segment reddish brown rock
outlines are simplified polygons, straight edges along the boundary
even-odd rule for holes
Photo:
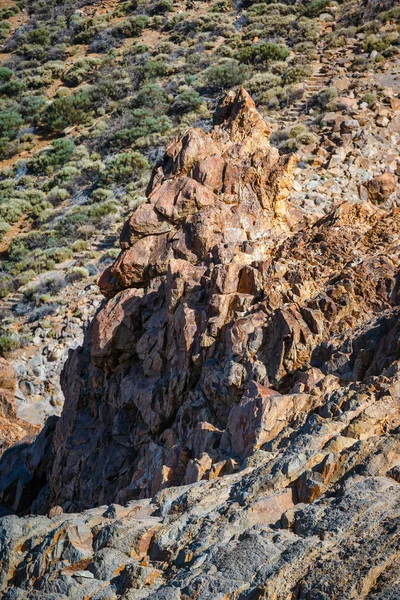
[[[147,192],[149,201],[139,207],[123,227],[120,240],[122,252],[116,263],[100,277],[99,285],[105,296],[109,297],[125,287],[147,285],[151,279],[165,273],[166,263],[173,258],[183,258],[196,265],[200,261],[229,263],[233,254],[239,252],[242,243],[268,237],[274,238],[279,231],[286,231],[296,226],[299,216],[287,201],[293,178],[294,157],[283,159],[269,143],[270,129],[257,111],[251,98],[243,89],[236,94],[228,94],[219,109],[211,135],[195,128],[169,145],[163,160],[155,169]],[[218,254],[217,262],[213,254]]]
[[[367,188],[368,198],[372,203],[376,204],[380,204],[388,199],[393,193],[396,189],[397,181],[397,177],[387,172],[382,175],[370,180],[366,184]]]
[[[40,427],[26,422],[20,419],[16,415],[16,409],[15,396],[17,381],[16,373],[13,367],[4,359],[0,357],[0,454],[6,450],[10,446],[24,439],[30,438],[39,432]]]

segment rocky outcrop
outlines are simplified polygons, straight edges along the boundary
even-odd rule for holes
[[[15,371],[11,365],[4,359],[0,357],[0,454],[4,452],[8,447],[24,439],[33,436],[39,432],[39,428],[16,417],[16,408],[15,395],[17,380],[17,376]]]
[[[249,242],[255,244],[261,257],[279,233],[294,226],[298,216],[286,201],[293,181],[294,156],[284,160],[269,143],[270,130],[257,111],[252,100],[242,89],[237,95],[229,94],[221,104],[215,116],[215,126],[209,136],[200,129],[191,129],[181,138],[172,142],[167,148],[163,161],[154,171],[147,191],[148,199],[146,204],[141,205],[124,225],[120,239],[122,251],[116,262],[103,273],[98,284],[106,297],[111,297],[122,288],[146,286],[158,276],[165,276],[172,260],[181,260],[191,265],[207,267],[215,263],[222,264],[231,262],[233,255]]]
[[[70,352],[61,380],[66,399],[61,419],[50,421],[33,445],[6,451],[0,466],[0,496],[10,510],[48,515],[25,518],[10,515],[1,520],[0,553],[5,599],[68,598],[177,599],[273,598],[277,600],[349,598],[396,598],[399,576],[398,522],[400,517],[400,370],[400,283],[399,279],[400,209],[385,210],[380,203],[343,201],[322,219],[304,220],[291,207],[289,195],[293,166],[268,145],[269,131],[244,89],[228,95],[218,110],[211,134],[191,130],[168,147],[163,161],[153,172],[146,203],[139,207],[121,230],[121,254],[99,281],[107,298],[88,330],[82,347]]]

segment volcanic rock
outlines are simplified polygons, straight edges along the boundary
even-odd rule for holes
[[[83,346],[71,352],[61,378],[66,400],[61,418],[50,421],[33,444],[7,450],[0,463],[0,497],[6,509],[24,515],[33,512],[52,517],[10,515],[0,520],[1,585],[6,600],[83,598],[199,600],[262,598],[287,599],[396,598],[399,580],[400,432],[400,210],[383,204],[343,200],[322,218],[303,219],[289,201],[294,162],[285,160],[269,144],[269,129],[244,90],[228,95],[217,110],[214,129],[209,135],[194,128],[172,143],[152,175],[145,204],[138,208],[122,229],[120,255],[99,282],[107,299],[87,330]]]
[[[13,367],[4,359],[0,357],[0,454],[13,444],[38,433],[41,428],[24,421],[16,416],[16,407],[15,396],[17,381],[17,376]]]

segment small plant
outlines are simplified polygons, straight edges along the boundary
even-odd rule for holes
[[[302,146],[318,143],[318,137],[302,124],[300,124],[290,128],[288,128],[274,132],[271,136],[271,142],[283,153],[289,153],[294,152]]]
[[[372,107],[376,102],[377,101],[377,97],[376,94],[372,93],[367,93],[361,98],[360,103],[365,103],[369,106],[367,107]]]
[[[0,335],[0,356],[6,357],[13,351],[20,347],[18,339],[14,336],[6,332]]]
[[[66,276],[66,280],[70,283],[76,282],[86,278],[90,276],[88,270],[83,267],[72,267],[72,268],[68,270]]]

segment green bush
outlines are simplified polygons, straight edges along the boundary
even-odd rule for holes
[[[46,110],[45,117],[43,124],[53,131],[58,132],[62,131],[69,126],[79,124],[85,124],[89,122],[92,114],[93,107],[93,99],[89,90],[83,90],[77,93],[73,93],[68,96],[60,98],[55,98]]]
[[[8,333],[3,333],[0,337],[0,355],[6,358],[8,354],[20,347],[20,345],[16,337]]]
[[[175,97],[170,109],[170,112],[180,114],[197,110],[205,101],[203,97],[194,89],[188,86],[183,86],[185,87],[180,88],[179,93]]]
[[[75,143],[70,138],[60,138],[53,141],[51,145],[52,149],[51,150],[43,151],[35,155],[28,165],[29,172],[37,173],[42,173],[46,172],[48,173],[57,168],[64,166],[73,156],[75,149]]]
[[[18,220],[32,208],[30,203],[24,200],[17,198],[14,198],[0,202],[0,219],[10,224],[17,222]]]
[[[77,240],[73,243],[72,248],[73,252],[79,253],[84,251],[88,249],[88,242],[82,239],[78,239],[80,240]]]
[[[114,214],[118,214],[118,205],[114,202],[105,202],[101,204],[93,206],[91,213],[91,218],[95,223],[100,221],[104,217]]]
[[[0,68],[0,83],[2,84],[9,81],[13,76],[14,75],[14,71],[6,67],[2,66]]]
[[[167,116],[163,115],[158,116],[153,114],[152,110],[148,108],[136,108],[131,113],[130,119],[126,126],[115,133],[114,139],[119,147],[130,145],[140,138],[144,138],[152,134],[163,133],[167,132],[172,126],[172,122]]]
[[[233,59],[223,59],[218,63],[208,68],[205,74],[205,78],[207,86],[212,89],[217,91],[228,90],[228,89],[242,84],[249,74],[248,68],[244,65]]]
[[[88,270],[83,267],[72,267],[72,268],[68,270],[66,276],[66,280],[69,282],[74,282],[79,281],[88,277],[89,277],[89,273]]]
[[[312,70],[307,67],[297,65],[290,67],[283,73],[282,80],[285,85],[288,85],[304,81],[304,79],[312,74]]]
[[[5,138],[9,140],[14,140],[19,130],[23,123],[23,119],[20,113],[11,109],[0,111],[0,135]]]
[[[82,83],[89,75],[95,66],[99,64],[100,61],[97,59],[82,59],[74,63],[69,70],[65,73],[63,77],[63,81],[67,86],[74,87]]]
[[[324,110],[332,100],[337,97],[337,90],[331,87],[329,88],[324,88],[316,95],[311,99],[310,103],[312,106],[316,106]]]
[[[17,289],[18,289],[23,286],[30,282],[35,278],[37,274],[36,273],[33,269],[28,269],[26,270],[25,270],[19,275],[15,278],[16,284]]]
[[[379,19],[383,21],[384,22],[393,21],[397,23],[400,23],[400,6],[398,7],[394,7],[388,10],[383,12],[378,15]]]
[[[245,47],[239,51],[238,56],[239,61],[248,64],[261,64],[263,65],[268,64],[273,61],[282,60],[286,60],[290,53],[289,49],[285,46],[278,45],[272,42],[264,42],[259,44]]]
[[[6,39],[8,36],[11,29],[11,25],[6,21],[1,22],[0,20],[0,43],[1,43],[6,40]]]
[[[271,136],[271,142],[277,147],[278,147],[281,153],[287,153],[294,152],[300,148],[301,146],[318,143],[319,139],[314,133],[310,132],[309,128],[302,124],[274,132]]]
[[[370,107],[371,107],[376,103],[377,99],[377,98],[376,94],[372,93],[367,93],[361,98],[360,103],[365,103]]]
[[[168,66],[164,59],[150,59],[145,63],[144,70],[144,75],[147,80],[165,76],[168,72]]]
[[[140,88],[135,101],[135,106],[138,108],[150,108],[157,113],[162,113],[166,111],[168,104],[168,96],[164,89],[160,85],[152,83],[147,83]]]
[[[46,97],[39,95],[29,94],[31,95],[24,96],[19,103],[19,110],[24,118],[31,119],[37,115],[44,107],[47,101]]]
[[[113,197],[113,193],[111,190],[104,188],[96,188],[98,189],[94,190],[91,196],[91,200],[94,202],[102,202],[106,200],[108,200]]]
[[[153,5],[151,8],[151,14],[156,15],[161,15],[173,11],[173,4],[172,0],[157,0]]]
[[[106,169],[104,175],[103,174],[104,181],[108,183],[115,182],[119,183],[128,181],[133,178],[139,176],[141,173],[149,168],[149,164],[146,158],[136,151],[127,152],[121,153],[111,159],[106,165]]]
[[[57,263],[61,263],[68,259],[72,258],[73,257],[73,253],[71,249],[67,247],[57,247],[59,248],[54,248],[51,255],[55,262]]]
[[[307,17],[312,18],[318,17],[325,9],[331,2],[331,0],[312,0],[310,4],[309,2],[304,8],[303,14]]]
[[[10,228],[10,224],[3,220],[0,220],[0,240],[4,235],[4,234],[8,232]]]
[[[3,298],[10,294],[13,290],[13,279],[10,275],[4,274],[0,274],[0,298]]]

